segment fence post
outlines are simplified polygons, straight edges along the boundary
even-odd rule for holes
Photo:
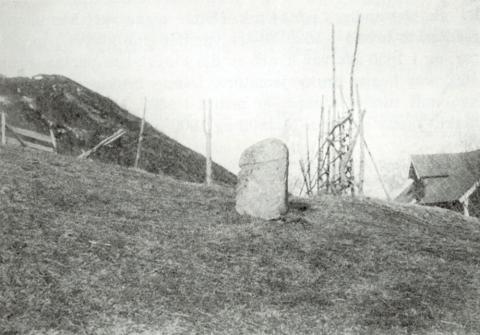
[[[1,114],[1,144],[4,145],[6,144],[6,139],[5,128],[6,120],[5,113],[2,109]]]
[[[55,151],[57,151],[57,148],[56,139],[52,128],[50,127],[49,129],[52,145]]]
[[[212,103],[210,99],[203,102],[203,128],[206,140],[206,155],[205,153],[206,161],[206,177],[205,182],[209,187],[212,183],[212,159],[211,155],[212,137]]]
[[[134,168],[137,169],[138,167],[141,151],[143,136],[145,123],[146,107],[147,102],[147,98],[145,96],[144,100],[144,104],[143,115],[141,122],[140,130],[138,139],[137,150],[134,164]]]

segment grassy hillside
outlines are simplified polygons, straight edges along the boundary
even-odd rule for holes
[[[364,199],[339,199],[324,197],[308,203],[294,202],[295,208],[283,220],[263,221],[237,215],[234,209],[233,189],[191,184],[115,166],[37,152],[0,148],[0,334],[134,334],[222,333],[227,334],[478,334],[480,329],[480,225],[476,219],[466,220],[459,215],[445,210],[395,205]]]
[[[54,131],[60,154],[77,155],[91,148],[120,128],[124,128],[128,133],[115,142],[98,150],[91,158],[99,161],[133,167],[140,125],[140,119],[123,109],[110,99],[99,94],[66,77],[58,75],[39,75],[32,78],[22,77],[7,78],[0,76],[0,107],[7,112],[7,120],[11,125],[48,134],[50,126]],[[205,158],[200,154],[184,146],[146,123],[141,157],[139,165],[142,169],[155,173],[162,173],[185,181],[200,182],[205,179]],[[213,163],[213,177],[217,182],[233,185],[236,181],[236,176],[218,164]]]

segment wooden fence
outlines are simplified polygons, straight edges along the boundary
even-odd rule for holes
[[[77,156],[77,158],[82,159],[88,158],[89,156],[98,150],[98,149],[115,141],[124,135],[127,132],[123,129],[118,129],[115,133],[108,137],[104,139],[91,149],[88,150]]]
[[[33,131],[20,128],[9,125],[6,121],[6,117],[5,112],[1,111],[1,144],[4,145],[22,145],[20,146],[51,152],[56,152],[56,140],[52,129],[50,129],[50,134],[46,135]],[[8,137],[7,131],[12,135]]]

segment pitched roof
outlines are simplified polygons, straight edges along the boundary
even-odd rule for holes
[[[460,199],[480,178],[480,150],[468,152],[444,154],[416,155],[412,155],[412,166],[417,177],[423,181],[424,186],[423,195],[420,200],[420,203],[429,204],[434,203],[455,201]]]

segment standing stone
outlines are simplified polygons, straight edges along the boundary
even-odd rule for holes
[[[239,173],[238,179],[236,199],[236,209],[239,214],[246,214],[265,219],[274,219],[279,217],[288,211],[288,150],[286,145],[281,141],[277,139],[266,139],[255,144],[246,149],[242,154],[239,163],[241,169]]]

